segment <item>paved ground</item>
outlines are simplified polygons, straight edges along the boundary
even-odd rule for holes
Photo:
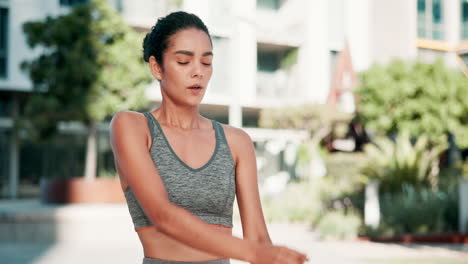
[[[102,264],[106,263],[115,264],[140,264],[143,257],[142,250],[136,235],[131,229],[126,208],[121,206],[111,206],[101,207],[97,206],[85,207],[75,206],[64,208],[58,214],[64,222],[60,224],[60,233],[65,234],[65,238],[80,237],[80,239],[62,239],[57,243],[31,242],[26,241],[13,243],[6,241],[0,242],[0,264],[84,264]],[[418,263],[457,264],[468,263],[468,245],[454,245],[388,244],[352,241],[319,241],[316,234],[303,225],[294,224],[268,224],[270,234],[274,243],[291,247],[306,253],[313,264],[337,264]],[[69,222],[69,216],[73,215],[74,220],[78,215],[89,220],[87,214],[93,217],[92,225],[80,223],[80,227],[74,222]],[[31,205],[18,204],[14,206],[18,210],[31,211]],[[235,223],[234,234],[241,237],[240,223]],[[13,206],[0,203],[0,209],[11,208]],[[91,226],[96,231],[89,235],[83,232],[89,232]],[[100,214],[100,222],[96,226],[96,216]],[[103,226],[110,226],[110,230],[104,230]],[[243,262],[233,261],[232,264],[239,264]]]
[[[440,245],[408,245],[347,241],[343,242],[331,241],[318,241],[313,232],[308,231],[306,227],[301,225],[273,224],[268,226],[274,242],[291,247],[307,253],[312,263],[329,264],[342,264],[379,263],[379,260],[416,259],[441,259],[442,263],[452,259],[456,263],[466,263],[461,260],[468,260],[468,246]],[[142,251],[137,241],[133,240],[126,242],[121,241],[88,243],[78,242],[61,242],[56,244],[36,243],[29,243],[25,242],[19,243],[0,243],[0,263],[17,264],[29,263],[40,264],[80,264],[107,263],[118,264],[141,263]],[[234,260],[233,264],[243,263]],[[239,234],[240,230],[236,229],[235,233]]]

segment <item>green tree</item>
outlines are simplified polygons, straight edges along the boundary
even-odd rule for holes
[[[400,60],[394,60],[386,66],[374,65],[361,74],[361,83],[357,91],[360,97],[358,106],[360,117],[367,127],[379,132],[390,134],[406,130],[413,136],[428,135],[430,141],[436,143],[449,132],[455,136],[457,144],[461,147],[468,148],[468,79],[461,72],[445,67],[441,59],[431,64],[420,62],[407,62]]]
[[[29,136],[34,140],[43,142],[52,138],[58,130],[58,121],[81,121],[89,130],[88,137],[85,170],[85,178],[95,178],[97,161],[96,148],[96,124],[118,111],[132,109],[138,109],[147,104],[144,89],[152,79],[141,57],[141,37],[127,25],[119,14],[104,0],[94,0],[86,4],[78,5],[65,15],[54,17],[49,16],[43,21],[28,22],[22,25],[30,48],[38,47],[42,53],[37,58],[22,63],[22,68],[28,73],[33,85],[33,92],[26,102],[23,125],[28,127]]]

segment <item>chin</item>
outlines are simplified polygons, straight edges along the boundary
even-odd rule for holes
[[[202,101],[202,97],[201,99],[191,100],[186,101],[186,105],[190,107],[195,107],[200,105]]]

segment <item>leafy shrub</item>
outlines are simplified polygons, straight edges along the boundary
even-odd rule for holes
[[[395,141],[385,138],[379,138],[375,140],[375,145],[371,144],[367,144],[364,149],[369,161],[362,168],[362,173],[369,179],[375,179],[379,180],[382,191],[398,192],[403,184],[409,184],[416,187],[423,186],[437,187],[439,182],[439,156],[441,152],[447,148],[447,143],[442,143],[435,145],[431,145],[427,136],[423,135],[418,138],[414,144],[411,143],[410,137],[408,132],[400,132]]]
[[[378,230],[367,229],[365,234],[373,236],[390,236],[406,234],[421,234],[434,233],[455,232],[458,227],[458,193],[456,187],[453,186],[446,190],[434,190],[429,188],[417,189],[409,185],[404,185],[401,193],[385,193],[380,196],[380,205],[382,217]]]
[[[353,238],[357,236],[359,229],[361,225],[361,218],[357,214],[350,212],[346,213],[342,210],[336,210],[327,212],[321,217],[315,229],[320,232],[321,237],[326,238],[342,239]]]
[[[361,173],[360,168],[364,165],[368,158],[362,153],[356,152],[351,153],[335,152],[325,156],[325,161],[327,169],[327,175],[323,179],[321,187],[323,200],[332,200],[341,196],[345,193],[350,193],[359,190],[365,181],[364,175]]]
[[[456,221],[451,213],[457,211],[457,204],[458,198],[456,189],[445,192],[437,190],[423,189],[418,190],[408,185],[404,185],[402,193],[395,194],[385,193],[380,198],[381,208],[381,212],[383,216],[383,221],[396,228],[396,232],[401,234],[406,233],[439,233],[445,231],[453,231],[457,230]]]
[[[322,212],[322,203],[320,202],[318,185],[313,182],[293,182],[289,184],[284,192],[278,196],[274,197],[262,197],[262,204],[265,217],[268,222],[291,222],[314,223],[316,222]]]

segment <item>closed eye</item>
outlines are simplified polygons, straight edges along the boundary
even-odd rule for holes
[[[189,63],[190,62],[178,62],[178,64],[185,65]]]

